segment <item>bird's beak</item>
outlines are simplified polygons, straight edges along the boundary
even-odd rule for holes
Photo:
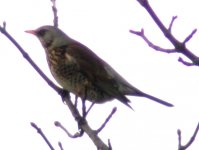
[[[29,33],[35,35],[36,35],[36,31],[34,30],[27,30],[24,32]]]

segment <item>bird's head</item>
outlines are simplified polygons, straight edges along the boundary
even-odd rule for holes
[[[26,32],[34,35],[37,36],[44,48],[50,50],[52,48],[58,47],[68,44],[71,40],[66,34],[59,29],[53,26],[43,26],[41,27],[40,27],[35,30],[28,30],[24,32]]]

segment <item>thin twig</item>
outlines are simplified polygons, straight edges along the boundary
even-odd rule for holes
[[[54,27],[57,27],[58,29],[58,18],[56,4],[56,0],[51,0],[52,4],[52,9],[54,18],[53,21]]]
[[[193,142],[194,141],[199,130],[199,122],[195,130],[193,135],[188,142],[184,147],[188,148]]]
[[[50,148],[51,150],[55,150],[52,145],[42,131],[34,122],[32,122],[30,123],[32,127],[36,129],[37,131],[42,137],[47,144]]]
[[[79,131],[77,132],[73,135],[59,122],[57,121],[53,124],[55,124],[55,126],[60,128],[71,138],[77,138],[81,136]]]
[[[157,51],[168,53],[175,53],[180,52],[175,50],[176,49],[165,49],[158,46],[154,44],[146,37],[144,33],[144,29],[141,29],[141,31],[138,31],[130,30],[130,33],[137,35],[141,37],[142,37],[142,38],[148,45],[150,47],[156,50]]]
[[[187,67],[191,66],[195,66],[195,64],[185,61],[180,57],[179,57],[178,61],[185,65],[185,66],[189,66]]]
[[[3,25],[3,29],[6,30],[6,22],[4,20]]]
[[[112,146],[109,138],[108,141],[109,150],[112,150]]]
[[[147,4],[144,4],[149,2],[147,0],[137,0],[143,7]]]
[[[118,108],[114,107],[109,115],[106,119],[105,122],[101,125],[102,126],[95,131],[98,133],[102,131],[103,128],[104,130],[104,128],[109,121],[113,115],[117,110],[117,109]]]
[[[58,142],[58,144],[60,148],[60,150],[64,150],[61,142]]]
[[[178,150],[180,150],[181,144],[181,130],[179,129],[177,130],[178,138]]]
[[[197,31],[197,29],[195,29],[190,33],[192,34],[188,35],[182,43],[185,44],[190,40]]]
[[[181,143],[181,132],[178,128],[177,135],[178,133],[178,139],[179,145],[178,146],[178,150],[186,150],[189,146],[190,148],[190,146],[194,141],[199,130],[199,123],[198,123],[193,135],[192,136],[189,141],[188,141],[186,145],[183,146]]]
[[[173,16],[171,21],[169,25],[168,32],[169,30],[170,34],[173,26],[173,24],[175,20],[176,18],[177,20],[177,16]]]

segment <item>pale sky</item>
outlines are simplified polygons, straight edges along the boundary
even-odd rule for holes
[[[128,149],[141,150],[147,149],[160,150],[177,150],[178,143],[177,130],[179,127],[182,131],[182,142],[186,143],[192,135],[199,120],[199,91],[199,67],[186,67],[177,61],[179,54],[167,54],[158,52],[148,47],[146,43],[139,37],[129,33],[129,29],[138,30],[144,28],[146,36],[157,45],[166,48],[172,48],[172,46],[166,39],[147,13],[136,0],[62,0],[58,0],[57,4],[59,19],[59,27],[67,34],[77,40],[86,45],[107,62],[134,86],[147,93],[165,100],[174,104],[175,108],[167,108],[145,98],[133,97],[128,97],[132,101],[131,105],[135,111],[134,112],[116,100],[100,105],[96,105],[92,110],[87,118],[89,123],[93,129],[97,129],[103,122],[114,106],[117,106],[117,111],[103,131],[99,135],[105,143],[109,138],[114,150]],[[62,142],[64,149],[86,149],[84,150],[96,149],[94,145],[85,134],[83,138],[75,139],[71,139],[61,130],[54,126],[54,121],[60,121],[67,129],[73,133],[77,132],[77,126],[68,109],[61,101],[60,97],[46,83],[27,62],[20,53],[6,37],[0,33],[0,51],[1,49],[0,62],[1,73],[0,82],[0,116],[1,120],[0,129],[0,149],[12,150],[10,149],[31,150],[40,149],[45,150],[49,149],[44,141],[30,125],[30,122],[35,122],[44,132],[56,149],[59,149],[57,144],[58,140]],[[43,25],[52,24],[53,17],[51,9],[51,4],[50,0],[20,0],[16,1],[10,0],[0,0],[0,23],[7,21],[7,30],[19,43],[28,53],[43,71],[54,81],[49,71],[45,57],[44,51],[39,42],[35,37],[25,33],[24,31],[30,29],[34,29]],[[198,10],[198,5],[197,1],[168,0],[164,1],[149,0],[156,13],[160,17],[164,24],[168,26],[171,20],[172,16],[177,15],[178,17],[173,26],[172,32],[179,40],[183,40],[190,34],[192,30],[199,27]],[[197,32],[187,45],[197,56],[199,56],[198,47],[199,34]],[[194,150],[199,149],[199,134],[189,150]]]

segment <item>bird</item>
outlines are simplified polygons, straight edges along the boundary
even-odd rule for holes
[[[140,90],[132,85],[127,81],[118,73],[106,62],[98,56],[90,49],[86,46],[70,37],[58,28],[50,25],[45,25],[33,30],[26,30],[25,32],[35,35],[39,40],[45,51],[47,62],[51,73],[54,78],[57,82],[63,89],[68,91],[83,99],[85,99],[93,103],[102,103],[116,99],[118,100],[130,108],[133,109],[129,103],[131,102],[126,96],[133,96],[144,97],[166,106],[173,107],[173,104],[167,102],[146,93]]]

